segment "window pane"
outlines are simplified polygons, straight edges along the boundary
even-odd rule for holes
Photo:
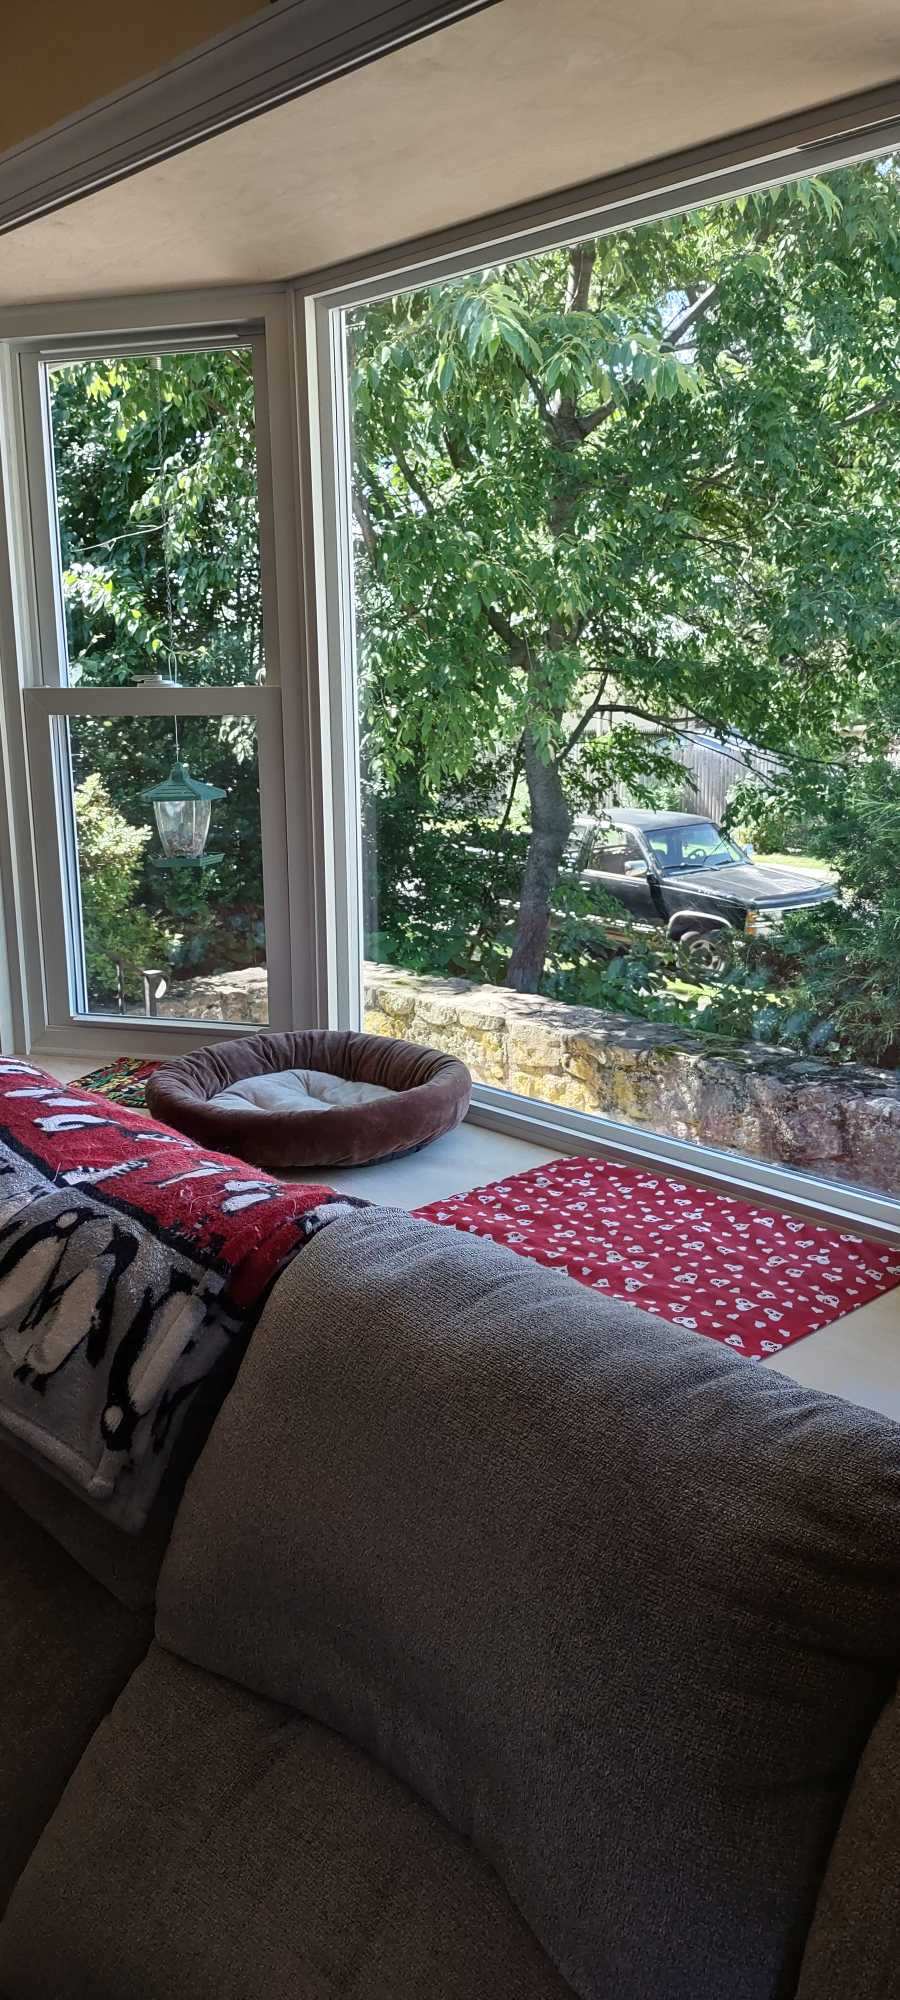
[[[250,684],[262,679],[264,666],[261,605],[253,357],[250,346],[198,352],[91,359],[49,369],[59,553],[70,685],[127,684],[156,673],[188,685]]]
[[[345,319],[352,435],[351,485],[362,778],[367,1023],[460,1054],[482,1081],[547,1102],[886,1192],[900,1193],[900,657],[897,642],[900,488],[896,387],[900,365],[900,156],[890,156],[458,277],[351,310]],[[640,829],[640,845],[608,837],[610,811]]]
[[[631,853],[623,830],[609,829],[598,836],[592,851],[590,865],[593,869],[602,872],[624,873],[625,858]]]
[[[76,962],[82,969],[86,1012],[265,1023],[268,1015],[258,776],[254,722],[244,718],[179,719],[177,736],[168,718],[72,718],[68,730],[72,812],[80,909],[80,934],[72,940]],[[143,793],[160,789],[189,795],[149,801]],[[209,798],[190,796],[196,782],[225,796]]]

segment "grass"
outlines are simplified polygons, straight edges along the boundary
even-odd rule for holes
[[[674,976],[665,980],[666,989],[679,999],[696,1003],[702,999],[713,999],[719,989],[714,985],[709,983],[695,983]]]
[[[790,853],[765,853],[755,850],[753,859],[761,865],[781,866],[815,874],[825,880],[836,880],[835,871],[826,864],[811,855]]]

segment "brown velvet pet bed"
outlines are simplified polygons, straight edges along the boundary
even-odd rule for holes
[[[350,1166],[388,1159],[415,1150],[456,1126],[467,1112],[472,1082],[467,1068],[454,1058],[415,1044],[351,1032],[309,1031],[235,1039],[200,1051],[156,1070],[147,1083],[147,1103],[151,1113],[211,1149],[228,1152],[275,1173],[318,1166]]]

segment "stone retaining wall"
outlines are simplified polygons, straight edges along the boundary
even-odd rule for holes
[[[682,1139],[696,1140],[900,1196],[900,1077],[897,1073],[823,1062],[731,1042],[461,980],[432,978],[371,964],[365,968],[365,1023],[370,1031],[434,1045],[463,1059],[477,1080],[553,1104],[596,1113]],[[160,1012],[189,1012],[236,1022],[265,1020],[265,971],[257,970],[192,981],[162,1003]]]

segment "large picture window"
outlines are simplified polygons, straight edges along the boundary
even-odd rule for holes
[[[364,1015],[372,1027],[454,1050],[494,1092],[618,1127],[717,1149],[879,1193],[900,1194],[900,692],[896,582],[900,552],[900,428],[898,424],[900,167],[894,154],[409,287],[321,305],[322,335],[330,316],[332,413],[345,426],[338,466],[334,593],[353,603],[340,628],[358,746],[359,952]]]

